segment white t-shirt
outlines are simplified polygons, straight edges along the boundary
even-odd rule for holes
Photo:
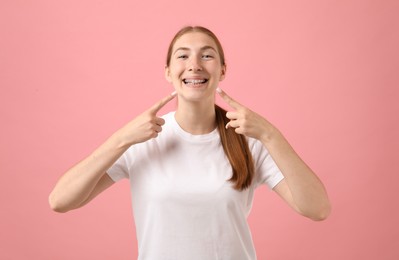
[[[241,192],[234,189],[232,183],[228,181],[232,175],[232,168],[224,152],[217,129],[208,134],[202,135],[193,135],[183,130],[176,122],[173,111],[163,117],[166,122],[161,132],[157,138],[130,147],[107,172],[115,182],[127,177],[130,181],[133,212],[138,240],[139,260],[222,260],[236,260],[256,259],[256,254],[247,220],[252,206],[254,189],[264,182],[270,189],[284,178],[277,166],[260,141],[248,137],[248,142],[255,164],[255,176],[250,187]]]

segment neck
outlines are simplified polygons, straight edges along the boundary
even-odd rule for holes
[[[177,122],[183,130],[192,134],[200,135],[201,134],[206,134],[212,132],[216,127],[215,105],[214,101],[208,102],[188,102],[180,100],[179,101],[175,116]]]

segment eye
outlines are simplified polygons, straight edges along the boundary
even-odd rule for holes
[[[203,56],[202,54],[202,58],[207,59],[212,59],[213,57],[213,56],[208,54],[204,54]]]
[[[179,55],[176,57],[179,59],[186,59],[189,57],[187,55],[183,54]]]

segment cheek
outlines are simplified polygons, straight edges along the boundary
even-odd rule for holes
[[[184,72],[184,69],[181,67],[175,67],[172,71],[171,69],[171,74],[173,78],[177,78],[181,76],[180,75]]]
[[[219,68],[214,68],[214,72],[213,74],[215,78],[220,79],[222,78],[222,70]]]
[[[175,85],[181,82],[181,77],[183,76],[181,76],[183,71],[177,67],[176,66],[170,71],[170,75],[171,83],[173,83]]]
[[[185,64],[183,63],[185,62],[179,61],[173,61],[172,63],[171,61],[170,68],[173,71],[179,71],[183,69],[184,69]]]

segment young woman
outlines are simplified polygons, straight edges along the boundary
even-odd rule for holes
[[[176,34],[169,47],[165,69],[165,78],[175,87],[175,92],[164,98],[116,132],[89,156],[70,169],[60,178],[49,198],[52,209],[58,212],[64,212],[81,207],[120,179],[129,178],[131,187],[132,201],[140,259],[257,259],[247,220],[251,209],[255,188],[264,183],[279,195],[298,213],[314,220],[323,220],[329,215],[330,205],[326,192],[320,180],[295,152],[278,129],[261,116],[234,100],[218,87],[218,83],[225,78],[226,68],[222,46],[214,34],[204,27],[185,27]],[[178,100],[177,110],[160,117],[156,114],[164,105],[176,96]],[[227,112],[215,104],[216,92],[233,109]]]

